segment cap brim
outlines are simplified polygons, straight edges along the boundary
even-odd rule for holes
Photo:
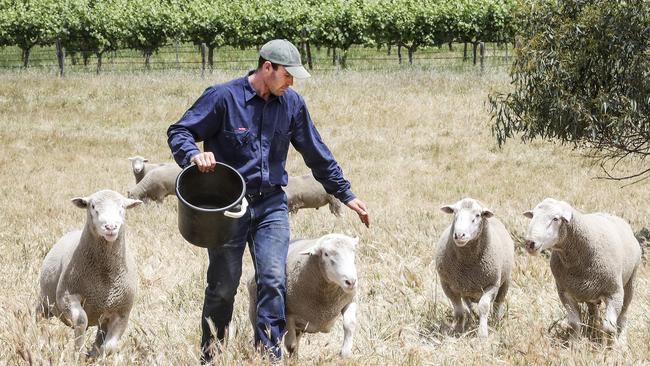
[[[311,76],[303,66],[285,66],[285,69],[295,78],[299,79],[303,79],[311,77]]]

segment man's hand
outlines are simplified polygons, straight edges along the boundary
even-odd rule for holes
[[[356,198],[346,203],[349,208],[353,210],[358,214],[360,219],[365,226],[369,228],[371,223],[371,219],[367,208],[364,202],[357,198]]]
[[[214,172],[216,164],[216,160],[212,152],[203,152],[197,154],[192,157],[190,161],[195,164],[200,172],[204,173],[209,172]]]

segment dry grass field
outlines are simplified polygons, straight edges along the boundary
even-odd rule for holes
[[[584,211],[607,211],[626,217],[636,232],[650,226],[650,192],[647,181],[621,189],[621,183],[595,179],[601,172],[569,147],[546,142],[525,144],[512,140],[499,150],[489,130],[489,116],[485,103],[488,92],[509,87],[507,73],[495,71],[482,75],[473,71],[449,72],[409,69],[384,73],[340,71],[316,73],[311,80],[297,82],[295,88],[305,97],[318,128],[339,161],[358,196],[368,203],[375,224],[367,230],[350,209],[338,220],[325,209],[302,211],[291,217],[292,237],[314,237],[335,231],[361,237],[357,260],[360,273],[359,321],[351,359],[338,358],[343,333],[339,322],[330,334],[305,335],[299,359],[283,361],[290,365],[570,364],[647,364],[650,357],[650,273],[646,263],[639,271],[635,297],[630,308],[628,345],[609,349],[585,338],[570,343],[555,325],[565,314],[557,296],[546,256],[530,257],[518,248],[506,319],[500,324],[490,323],[490,337],[481,342],[473,329],[463,336],[447,335],[453,312],[439,285],[433,263],[437,238],[452,219],[438,208],[468,195],[489,205],[512,232],[519,247],[528,221],[521,213],[548,196],[566,200]],[[72,205],[69,199],[107,188],[125,193],[134,181],[127,157],[140,153],[154,161],[171,160],[165,131],[209,85],[238,75],[216,73],[205,79],[188,74],[133,74],[69,77],[62,80],[51,75],[28,73],[0,74],[0,279],[0,364],[86,364],[74,349],[72,330],[54,318],[36,323],[33,318],[41,263],[47,252],[63,233],[81,227],[86,213]],[[177,231],[176,197],[168,197],[164,204],[143,205],[126,213],[128,243],[137,256],[140,291],[118,353],[95,361],[107,365],[198,365],[199,324],[207,264],[206,252],[185,242]],[[237,295],[230,344],[215,364],[243,365],[264,363],[252,351],[252,333],[247,318],[247,289],[242,284]],[[293,149],[286,167],[290,174],[304,174],[308,169]],[[249,255],[245,254],[244,282],[252,270]],[[94,337],[94,326],[86,335],[88,345]],[[624,168],[635,169],[633,161]]]

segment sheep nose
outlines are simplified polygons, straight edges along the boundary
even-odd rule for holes
[[[104,224],[104,229],[108,231],[113,231],[117,229],[117,224]]]
[[[526,240],[525,243],[525,248],[531,250],[533,250],[535,247],[535,242],[531,240]]]
[[[466,236],[465,235],[464,233],[454,233],[454,238],[455,240],[462,239]]]
[[[356,279],[346,279],[344,282],[347,287],[350,288],[354,288],[356,285]]]

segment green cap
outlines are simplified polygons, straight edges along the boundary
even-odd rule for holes
[[[311,76],[303,66],[301,60],[300,54],[297,48],[292,43],[285,39],[277,39],[267,42],[260,50],[260,57],[261,57],[275,64],[281,65],[294,77],[298,79],[308,78]]]

